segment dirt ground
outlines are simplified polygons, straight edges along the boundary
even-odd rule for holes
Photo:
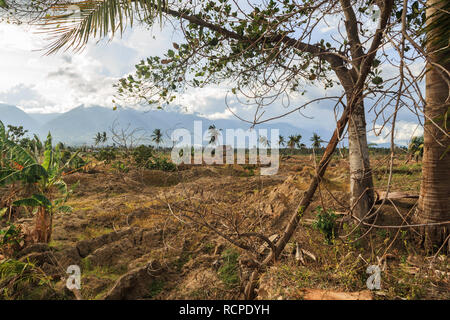
[[[69,185],[79,181],[79,185],[67,203],[74,209],[69,213],[55,214],[52,240],[48,245],[38,244],[21,251],[15,258],[21,261],[29,261],[47,277],[46,288],[32,294],[25,290],[13,297],[30,298],[75,299],[74,292],[65,289],[66,269],[69,265],[79,265],[81,269],[81,291],[77,293],[84,299],[242,299],[243,283],[248,279],[251,261],[245,251],[226,240],[224,236],[256,249],[262,254],[267,250],[263,242],[254,237],[240,238],[234,235],[249,232],[260,233],[275,240],[285,227],[287,218],[300,200],[314,173],[314,159],[309,156],[284,156],[277,175],[260,177],[258,168],[246,165],[202,166],[183,167],[181,171],[171,172],[130,168],[129,172],[120,172],[109,165],[100,165],[89,173],[73,173],[64,178]],[[413,229],[386,228],[357,226],[348,219],[348,161],[335,156],[323,181],[293,238],[287,246],[280,260],[262,273],[257,299],[450,299],[449,283],[450,267],[447,255],[427,255],[416,246]],[[418,192],[420,183],[420,164],[410,163],[404,166],[404,160],[397,160],[393,176],[392,191]],[[376,225],[401,225],[414,208],[416,199],[405,199],[387,203],[379,209]],[[338,217],[333,240],[327,243],[324,237],[314,226],[318,206],[333,210]],[[386,190],[388,161],[380,157],[372,160],[374,180],[377,190]],[[369,291],[366,282],[370,275],[366,271],[371,264],[381,268],[381,289]],[[22,217],[16,222],[25,225],[32,223],[32,217]]]

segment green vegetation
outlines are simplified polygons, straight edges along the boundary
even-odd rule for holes
[[[26,207],[37,208],[35,229],[37,236],[39,242],[49,242],[51,237],[52,229],[52,216],[54,212],[67,212],[72,209],[64,204],[71,192],[62,178],[64,171],[77,154],[76,152],[64,165],[62,162],[62,155],[58,144],[54,149],[52,145],[52,135],[49,133],[46,140],[43,157],[38,157],[19,145],[14,141],[9,139],[3,123],[0,120],[0,186],[10,186],[19,188],[23,195],[11,204],[15,207]],[[21,184],[23,188],[17,186]]]
[[[218,273],[219,277],[226,286],[226,287],[230,289],[234,288],[238,285],[240,280],[239,278],[238,267],[239,269],[238,263],[239,253],[234,249],[227,249],[222,253],[223,265],[219,268]]]
[[[334,237],[335,221],[336,223],[337,216],[332,209],[325,210],[319,205],[316,209],[317,215],[317,219],[314,223],[313,226],[323,234],[325,238],[326,244],[332,244]]]
[[[8,245],[17,247],[18,245],[20,248],[20,243],[23,241],[21,232],[19,228],[15,225],[11,223],[8,223],[9,225],[8,229],[0,230],[0,245],[4,246]]]
[[[96,160],[101,161],[105,161],[105,163],[109,163],[117,158],[117,151],[113,148],[104,148],[97,152],[94,156]]]
[[[134,149],[132,153],[132,156],[135,162],[138,167],[147,167],[149,163],[152,160],[150,160],[154,155],[154,151],[153,147],[149,146],[141,145],[140,146]]]
[[[127,173],[129,171],[129,167],[123,162],[119,160],[114,162],[113,162],[111,166],[116,170],[119,172],[123,173]]]
[[[8,259],[1,263],[0,264],[0,300],[32,299],[47,299],[53,297],[55,294],[54,290],[51,284],[51,278],[49,277],[33,263],[29,262],[23,262],[12,259]]]
[[[414,158],[417,163],[422,156],[423,156],[424,140],[424,136],[420,136],[416,136],[412,137],[411,141],[408,146],[408,152],[411,157],[415,157]]]
[[[164,288],[166,284],[166,283],[164,280],[160,279],[156,279],[152,281],[148,289],[148,292],[145,298],[153,298],[159,294],[160,293],[161,293]]]

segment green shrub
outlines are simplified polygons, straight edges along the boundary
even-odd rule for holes
[[[317,219],[314,223],[313,226],[321,232],[325,237],[326,243],[328,244],[332,244],[332,240],[334,239],[334,232],[335,224],[337,217],[336,213],[335,215],[333,211],[334,210],[329,209],[325,212],[322,207],[318,206],[316,209],[317,215]]]
[[[106,149],[102,149],[93,156],[99,161],[105,161],[106,163],[110,163],[111,161],[116,159],[117,156],[116,153],[115,149],[111,148],[104,148]]]
[[[127,167],[124,163],[119,160],[120,161],[115,161],[112,165],[112,167],[118,171],[123,173],[127,173],[129,171],[129,167]]]
[[[135,162],[138,167],[147,167],[148,164],[154,153],[154,151],[153,147],[149,146],[141,145],[133,150],[132,156]]]
[[[164,157],[160,156],[155,156],[151,158],[146,167],[149,169],[167,171],[176,171],[177,167],[175,164],[168,159]]]
[[[20,229],[13,224],[10,224],[8,229],[2,230],[0,230],[0,244],[5,245],[9,244],[12,245],[19,245],[19,243],[23,240],[22,235]]]

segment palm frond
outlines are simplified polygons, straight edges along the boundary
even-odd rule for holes
[[[87,0],[53,7],[56,10],[63,10],[75,6],[79,8],[79,12],[70,14],[56,15],[47,15],[41,25],[41,32],[48,34],[53,41],[45,48],[48,54],[54,53],[64,48],[71,48],[75,51],[81,50],[87,43],[90,38],[99,36],[101,38],[107,37],[110,32],[113,37],[118,30],[122,36],[127,25],[132,26],[136,15],[142,20],[149,22],[153,21],[158,15],[162,22],[162,14],[167,5],[165,0]]]

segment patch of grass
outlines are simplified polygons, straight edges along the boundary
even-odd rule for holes
[[[128,271],[126,265],[106,266],[93,266],[91,261],[88,257],[81,259],[81,274],[84,276],[96,276],[100,278],[115,280]]]
[[[203,247],[204,251],[208,254],[212,254],[213,253],[215,248],[215,244],[212,242],[207,242]]]
[[[99,226],[88,226],[84,231],[82,234],[78,235],[78,240],[83,240],[95,238],[102,236],[102,235],[110,233],[114,231],[112,228],[103,227]]]
[[[159,294],[160,293],[161,293],[164,288],[166,284],[166,283],[164,280],[160,279],[155,279],[150,285],[148,289],[148,292],[145,298],[153,298]]]
[[[192,254],[188,252],[185,251],[184,250],[176,261],[175,263],[175,267],[177,271],[181,271],[181,270],[186,263],[192,258]]]
[[[363,232],[362,233],[361,227],[356,227],[352,224],[344,223],[343,226],[343,230],[345,234],[350,234],[347,240],[348,242],[349,240],[348,246],[353,249],[355,250],[360,249],[363,247],[363,243],[361,239],[360,238]]]
[[[50,247],[54,248],[58,250],[63,248],[64,246],[64,242],[56,240],[51,240],[48,245]]]
[[[84,272],[91,270],[92,270],[92,265],[90,259],[87,257],[86,257],[81,260],[81,271]]]
[[[383,274],[382,279],[382,289],[387,292],[387,297],[391,299],[396,299],[400,298],[404,299],[411,300],[423,299],[426,295],[426,288],[430,286],[431,282],[425,275],[419,274],[413,275],[406,272],[400,267],[393,269],[389,274]]]
[[[236,250],[232,249],[228,249],[223,252],[222,257],[224,261],[223,265],[219,268],[218,273],[219,277],[226,286],[226,287],[230,289],[235,288],[239,284],[238,263],[239,254]]]
[[[12,259],[8,259],[0,264],[0,300],[42,299],[48,299],[54,297],[55,293],[51,283],[51,278],[45,274],[42,270],[30,262],[24,262]]]

